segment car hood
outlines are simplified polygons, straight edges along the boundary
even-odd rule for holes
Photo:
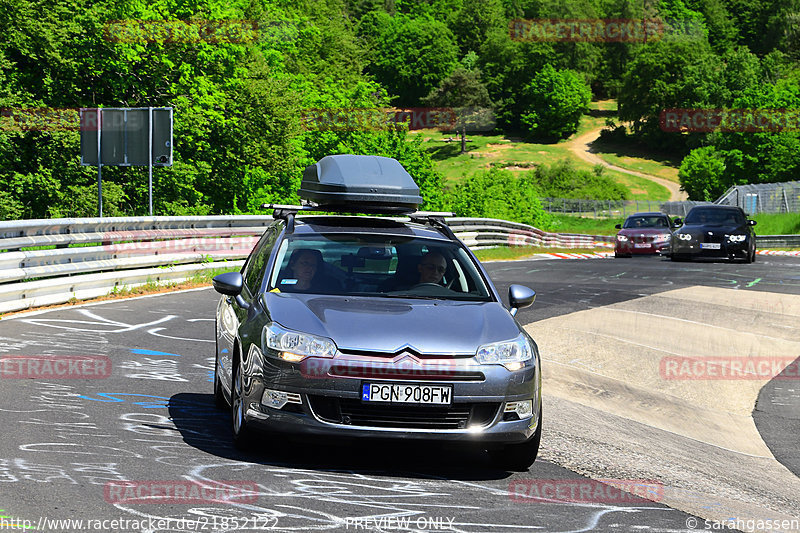
[[[690,224],[685,224],[678,229],[675,233],[687,233],[694,234],[711,232],[713,234],[723,234],[746,233],[747,226],[737,224],[729,225]]]
[[[668,228],[624,228],[620,230],[619,229],[618,234],[628,236],[652,236],[671,233]]]
[[[506,309],[499,302],[462,302],[435,300],[266,293],[267,304],[272,320],[287,328],[332,338],[340,350],[394,353],[408,348],[421,354],[475,354],[478,346],[487,343],[515,339],[520,333],[520,328]]]

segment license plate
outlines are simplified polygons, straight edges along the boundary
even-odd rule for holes
[[[440,405],[450,405],[452,398],[452,386],[413,384],[362,383],[362,401],[371,402]]]
[[[635,243],[634,246],[636,248],[649,248],[652,246],[648,243]]]
[[[717,250],[722,248],[720,243],[701,243],[701,248],[706,249],[713,249]]]

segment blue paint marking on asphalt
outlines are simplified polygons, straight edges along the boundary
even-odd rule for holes
[[[122,399],[117,397],[135,397],[150,398],[158,400],[162,400],[162,402],[151,400],[137,402],[133,402],[133,405],[138,405],[144,408],[160,408],[167,407],[170,398],[140,394],[118,393],[96,393],[96,397],[84,396],[83,395],[77,397],[88,400],[106,403],[121,403],[126,401],[126,399]]]
[[[131,352],[135,354],[142,355],[166,356],[178,356],[179,358],[180,354],[169,353],[165,352],[150,350],[142,349],[131,349]]]
[[[220,351],[223,353],[229,353],[229,350],[228,349],[224,349]]]
[[[214,371],[212,370],[208,372],[208,377],[207,381],[212,382],[213,382],[214,378]]]

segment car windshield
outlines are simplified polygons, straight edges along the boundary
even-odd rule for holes
[[[282,242],[266,288],[271,291],[380,297],[387,298],[413,298],[468,301],[491,301],[492,297],[483,278],[468,253],[456,243],[405,236],[387,235],[317,234],[313,235],[293,235]]]
[[[669,226],[666,218],[662,216],[631,216],[626,219],[623,227],[626,229],[645,228],[668,228]]]
[[[702,209],[695,208],[690,211],[685,220],[686,224],[728,225],[740,225],[744,223],[744,219],[742,215],[739,211],[731,209],[710,209],[706,208]]]

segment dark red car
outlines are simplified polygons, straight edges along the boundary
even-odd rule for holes
[[[669,251],[672,224],[667,214],[656,212],[642,212],[628,216],[622,225],[618,224],[614,227],[620,230],[617,234],[615,241],[615,257],[629,257],[635,254],[651,254]]]

